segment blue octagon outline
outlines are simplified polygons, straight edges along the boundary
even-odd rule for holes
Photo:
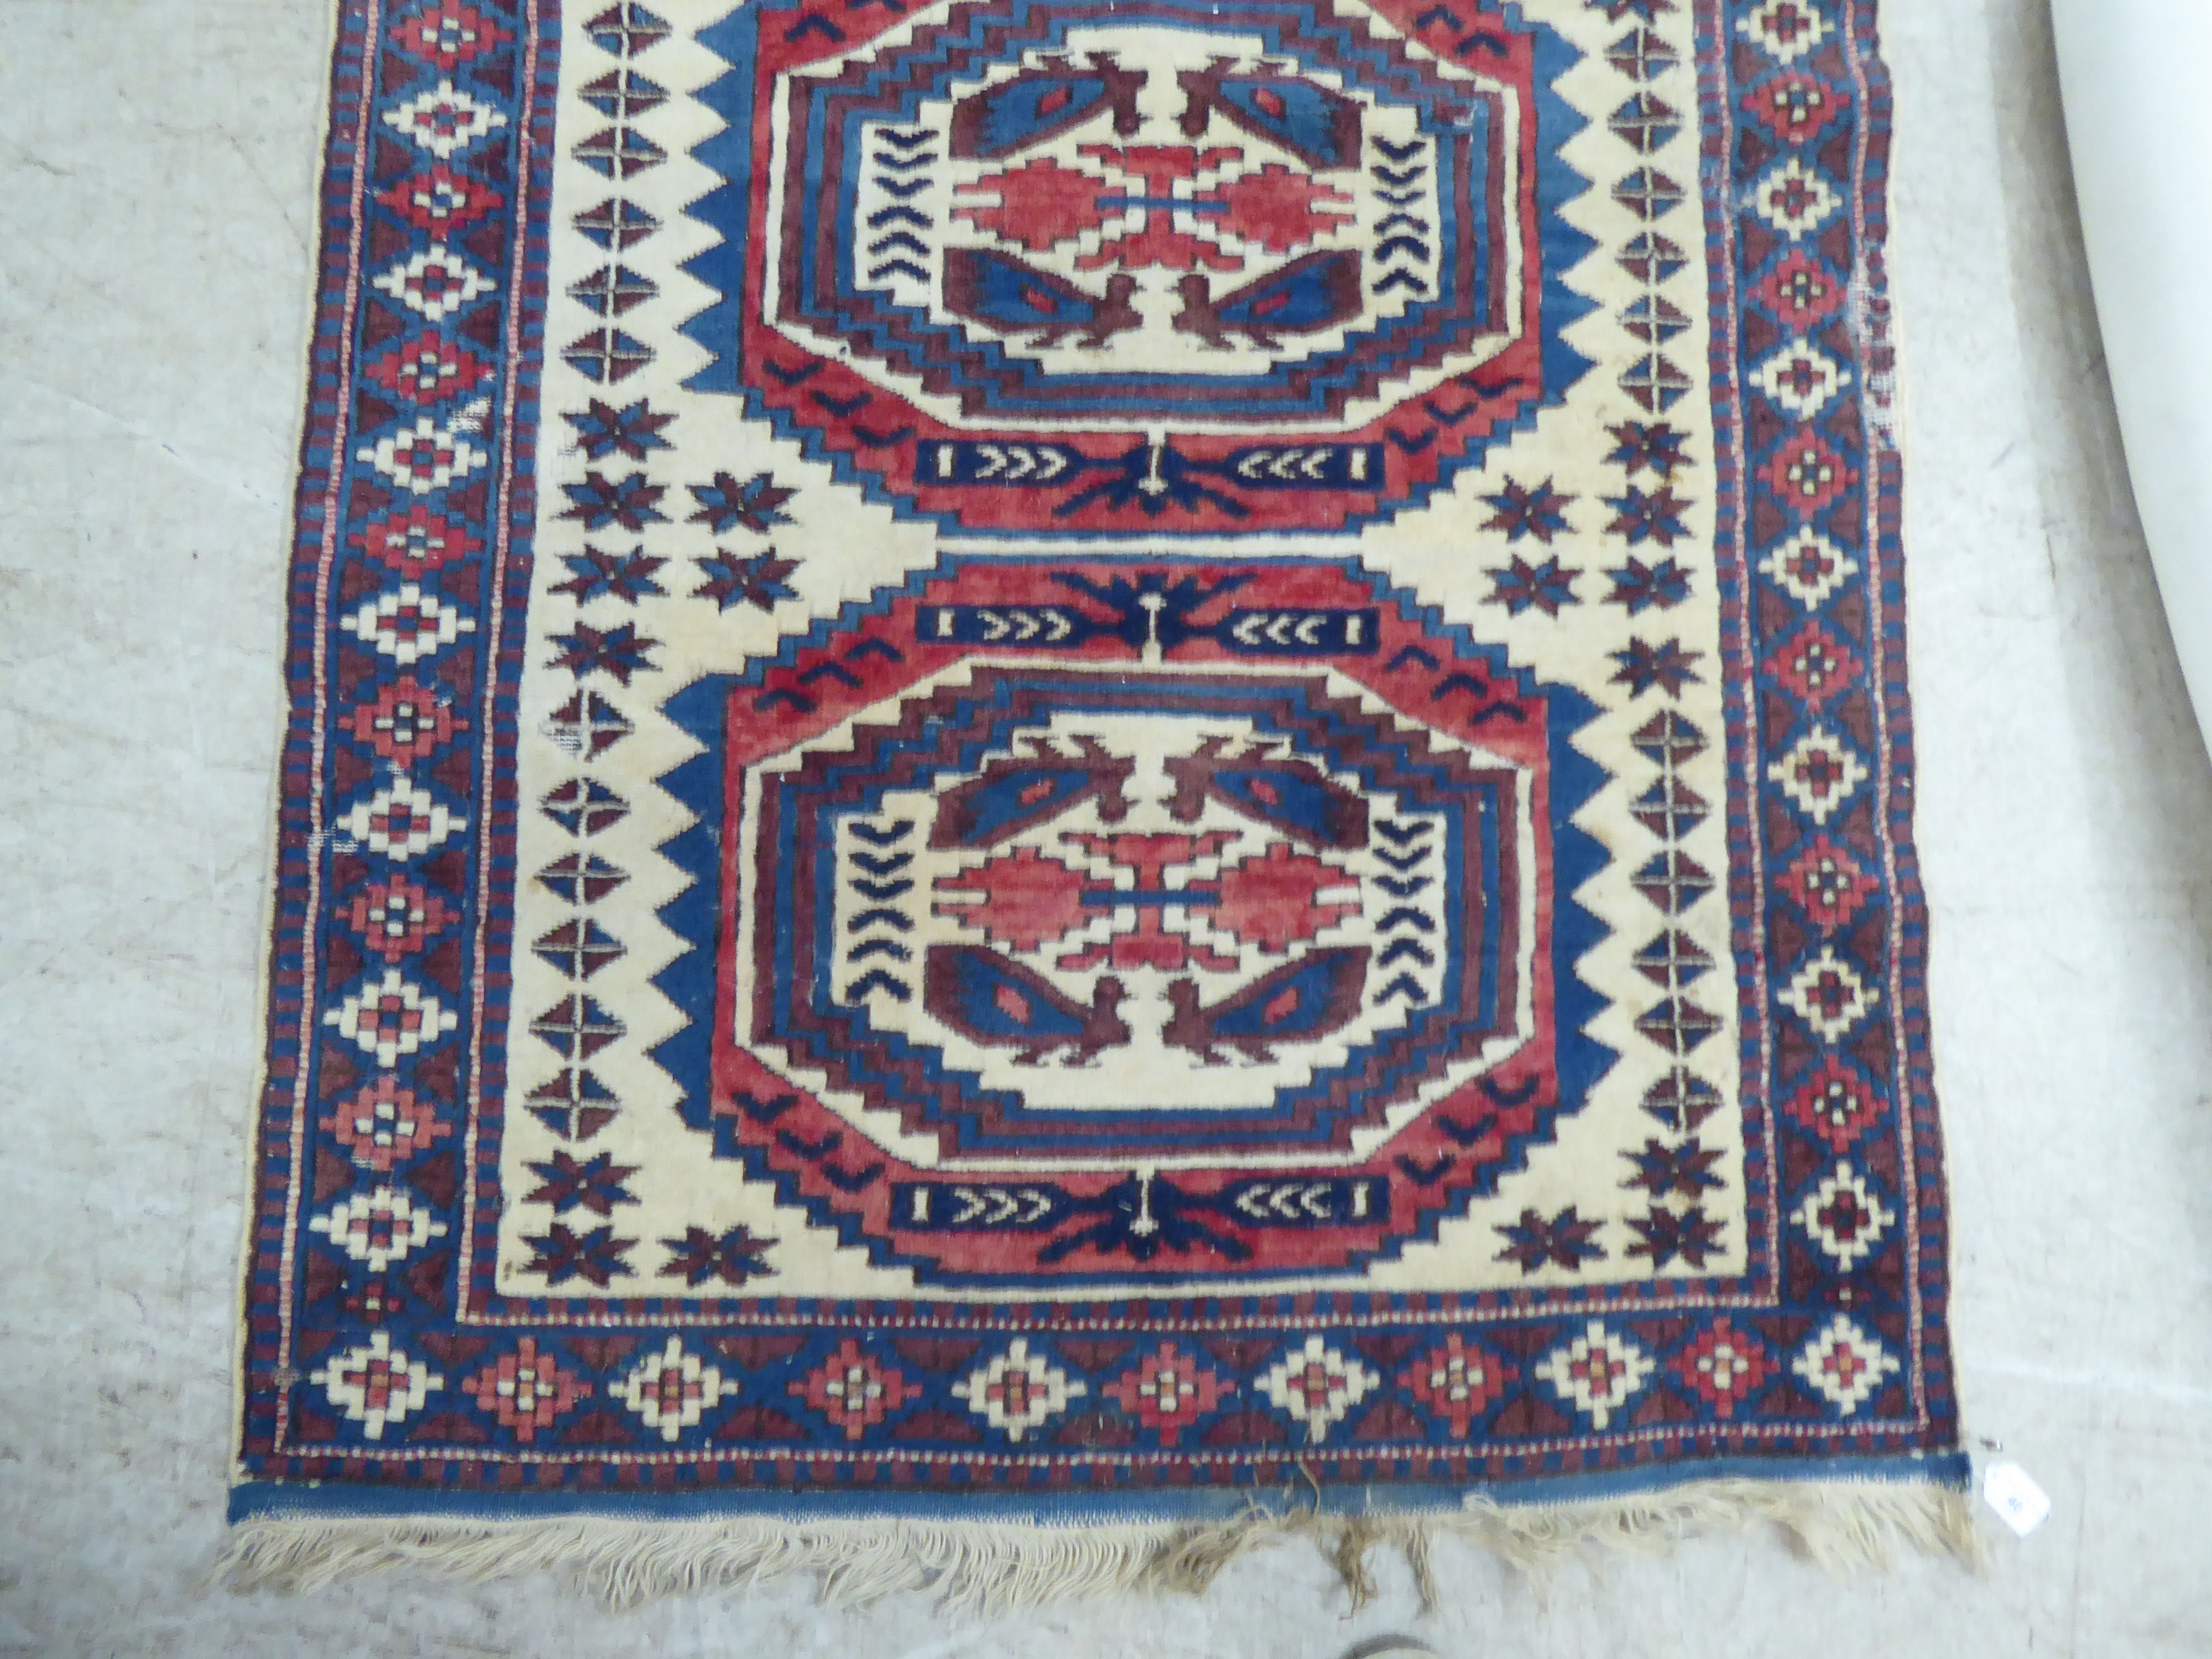
[[[992,1101],[1009,1127],[1032,1121],[1042,1130],[1064,1128],[1067,1114],[1030,1108],[1013,1092],[984,1089],[980,1075],[940,1066],[938,1049],[872,1027],[866,1007],[837,1002],[830,978],[835,951],[817,954],[817,970],[805,990],[811,1016],[844,1027],[833,1038],[857,1084],[900,1086],[896,1077],[854,1065],[854,1054],[864,1042],[880,1041],[893,1055],[920,1060],[926,1079],[960,1085],[963,1094]],[[1464,944],[1455,938],[1447,948],[1445,979],[1435,1000],[1411,1013],[1411,1036],[1429,1041],[1369,1088],[1354,1091],[1342,1106],[1322,1109],[1304,1134],[1261,1129],[1250,1122],[1262,1113],[1238,1112],[1243,1124],[1227,1139],[1238,1143],[1269,1133],[1284,1145],[1328,1145],[1341,1118],[1362,1114],[1371,1094],[1400,1084],[1403,1073],[1450,1034],[1446,1012],[1459,1004]],[[1453,794],[1479,793],[1488,799],[1473,810],[1485,891],[1484,937],[1468,954],[1479,965],[1479,1020],[1494,1020],[1500,925],[1495,893],[1499,878],[1496,787],[1486,782],[1464,788],[1447,785]],[[1167,1127],[1174,1115],[1125,1106],[1085,1110],[1085,1123],[1122,1125],[1135,1132],[1129,1138],[1164,1150],[1200,1152],[1224,1144],[1203,1111],[1182,1117],[1182,1128]],[[1085,1146],[1055,1133],[994,1135],[972,1112],[941,1116],[930,1103],[927,1121],[952,1131],[960,1155],[1080,1152]],[[1401,815],[1440,817],[1445,825],[1443,864],[1449,915],[1461,915],[1462,872],[1467,870],[1468,806],[1442,799],[1400,806]],[[779,930],[773,999],[778,1041],[806,1048],[817,1065],[825,1057],[821,1036],[788,1029],[788,1004],[794,991],[792,933]],[[817,937],[835,933],[834,834],[816,835]],[[1328,1093],[1334,1084],[1360,1074],[1372,1043],[1356,1051],[1351,1064],[1319,1072],[1305,1085],[1278,1091],[1272,1112],[1286,1115],[1304,1096]],[[796,809],[788,804],[781,817],[785,830],[776,863],[778,915],[788,914],[787,890],[796,872]],[[1008,695],[1024,683],[1020,672],[998,670],[991,675],[989,693],[959,703],[963,720],[977,707],[1005,706]],[[915,787],[946,769],[971,774],[982,760],[984,747],[970,744],[957,757],[916,772]],[[1097,694],[1106,697],[1133,681],[1176,672],[1171,666],[1156,670],[1116,662],[1124,673],[1101,677]],[[1393,744],[1394,757],[1412,776],[1443,772],[1442,766],[1412,760],[1404,744]],[[885,742],[880,753],[933,747],[933,731]],[[1011,714],[994,725],[988,748],[1001,748],[1022,722]],[[880,808],[881,787],[868,791],[864,805],[840,810],[839,816],[867,817]],[[1328,717],[1306,705],[1302,687],[1278,685],[1298,713]],[[1297,741],[1301,734],[1274,726],[1265,716],[1254,716],[1257,728]],[[787,804],[802,791],[787,780],[779,787]],[[1254,682],[1224,681],[1222,692],[1243,692]],[[1331,770],[1346,769],[1340,757],[1322,756]],[[1352,767],[1371,784],[1371,766]],[[1288,678],[1301,671],[1286,663],[1280,671]],[[1064,701],[1056,707],[1084,707],[1080,701]],[[838,768],[830,775],[839,781],[849,769]]]
[[[731,66],[696,94],[726,125],[692,149],[693,157],[723,181],[685,210],[720,240],[685,263],[684,269],[717,296],[686,322],[681,331],[709,354],[710,362],[684,382],[687,390],[736,396],[748,417],[758,419],[902,520],[933,524],[942,533],[965,540],[1078,543],[1218,541],[1223,532],[1215,525],[1184,529],[1154,520],[1139,528],[1063,530],[1044,526],[1012,529],[968,526],[956,510],[926,510],[857,464],[852,453],[830,447],[819,432],[767,402],[739,374],[738,356],[746,234],[754,179],[751,144],[757,43],[764,18],[799,12],[805,0],[754,0],[703,33],[699,39]],[[1589,180],[1562,159],[1562,147],[1588,124],[1554,91],[1553,83],[1582,57],[1550,27],[1528,21],[1510,1],[1493,7],[1511,28],[1534,38],[1533,100],[1537,118],[1536,154],[1522,159],[1535,173],[1539,246],[1528,251],[1540,263],[1541,285],[1538,323],[1544,392],[1439,462],[1437,477],[1364,510],[1347,510],[1342,526],[1235,532],[1249,541],[1350,535],[1423,506],[1463,470],[1480,466],[1490,447],[1534,426],[1539,410],[1557,404],[1593,363],[1564,341],[1563,330],[1596,306],[1566,286],[1564,275],[1596,246],[1595,240],[1565,222],[1559,210],[1588,190]],[[1328,30],[1319,5],[1287,0],[1275,7],[1310,33]],[[1200,25],[1212,15],[1212,0],[1144,0],[1146,10],[1187,11]],[[1129,11],[1108,0],[1090,0],[1102,21],[1124,21]],[[1026,15],[1030,0],[1012,0],[1015,15]],[[1050,27],[1062,35],[1073,20],[1062,18]]]
[[[1096,376],[1043,374],[1032,360],[1006,355],[996,343],[931,320],[920,308],[890,304],[872,295],[879,308],[906,318],[909,332],[960,341],[984,356],[991,369],[1014,369],[1029,386],[1045,378],[1072,384],[1138,385],[1135,395],[1110,404],[1082,406],[1045,402],[1029,408],[1017,399],[991,411],[1012,426],[1025,418],[1079,419],[1087,414],[1123,420],[1156,411],[1159,406],[1143,394],[1145,383],[1174,386],[1180,377],[1169,373]],[[1352,381],[1358,370],[1387,363],[1419,349],[1420,337],[1400,344],[1389,355],[1358,357],[1357,343],[1380,338],[1380,327],[1349,337],[1337,371],[1314,378],[1307,410],[1293,411],[1325,419],[1318,398]],[[1448,167],[1449,149],[1439,143],[1436,152],[1441,209],[1446,222],[1456,228],[1461,195],[1476,216],[1487,179],[1471,177],[1462,191]],[[822,200],[815,197],[799,203],[801,294],[812,292]],[[1115,22],[1153,21],[1144,13],[1200,10],[1202,0],[1123,0],[1109,14]],[[913,121],[924,98],[941,96],[956,79],[973,70],[939,69],[926,88],[908,92],[901,102],[902,119]],[[1422,133],[1437,138],[1450,129],[1433,93],[1423,87],[1419,105]],[[854,243],[848,239],[838,245],[837,294],[841,301],[859,298],[851,255]],[[879,117],[874,110],[854,110],[844,116],[842,135],[848,155],[863,155],[858,129]],[[1317,66],[1275,27],[1256,30],[1270,42],[1270,56],[1292,57],[1310,70]],[[1476,105],[1473,147],[1478,173],[1487,174],[1488,108]],[[809,101],[808,147],[819,153],[827,88],[817,87]],[[852,223],[857,210],[858,173],[850,168],[840,183],[837,207],[842,222]],[[1442,297],[1412,305],[1389,325],[1395,333],[1444,307]],[[862,332],[883,345],[890,331],[880,325],[860,327],[848,318],[823,319],[841,332]],[[1054,46],[1065,46],[1066,34],[1077,21],[1061,13],[1049,21],[1045,37]],[[1222,378],[1223,385],[1259,386],[1285,378],[1279,368],[1262,374]],[[870,74],[860,92],[876,91],[890,74],[880,67]],[[1208,405],[1210,415],[1249,412],[1236,404]],[[1346,58],[1379,63],[1378,55],[1346,47]],[[1477,234],[1474,243],[1487,271],[1487,239]],[[1278,412],[1275,405],[1254,404],[1248,411],[1260,416]],[[1440,245],[1455,245],[1455,230],[1437,234]],[[953,42],[940,42],[933,56],[941,61]],[[896,60],[903,73],[913,60]]]
[[[921,1285],[1055,1294],[1060,1290],[1189,1277],[1188,1262],[1133,1263],[1109,1273],[1029,1275],[952,1273],[860,1227],[860,1218],[801,1192],[797,1174],[771,1168],[761,1149],[738,1140],[731,1121],[713,1112],[712,1060],[718,986],[714,954],[724,912],[720,880],[726,709],[734,690],[764,688],[767,678],[907,599],[918,599],[972,562],[995,562],[989,556],[953,555],[823,619],[736,674],[703,677],[668,698],[661,711],[702,745],[702,751],[656,781],[696,817],[693,824],[657,849],[691,880],[658,915],[684,948],[652,981],[685,1017],[682,1028],[653,1048],[651,1057],[682,1092],[675,1109],[685,1125],[710,1137],[712,1157],[740,1164],[745,1178],[770,1186],[779,1204],[798,1209],[878,1266],[911,1268]],[[1430,634],[1449,641],[1456,655],[1482,662],[1486,676],[1550,703],[1548,777],[1554,879],[1550,970],[1553,995],[1556,1100],[1529,1132],[1515,1137],[1480,1178],[1447,1200],[1418,1212],[1410,1225],[1328,1274],[1352,1276],[1370,1265],[1395,1261],[1409,1244],[1435,1242],[1442,1225],[1524,1166],[1533,1148],[1554,1139],[1557,1120],[1577,1113],[1618,1054],[1586,1029],[1608,1002],[1577,973],[1576,964],[1609,933],[1573,896],[1609,862],[1604,847],[1572,821],[1607,775],[1574,745],[1571,736],[1599,714],[1596,706],[1571,686],[1538,684],[1532,673],[1512,666],[1503,647],[1480,643],[1465,629],[1354,558],[1325,561]],[[1314,1278],[1311,1269],[1237,1270],[1239,1279],[1264,1281]],[[1092,556],[1085,562],[1135,567],[1158,562],[1133,556]]]

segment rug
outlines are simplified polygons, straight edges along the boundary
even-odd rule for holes
[[[1358,1585],[1365,1543],[1463,1532],[1514,1551],[1766,1515],[1837,1557],[1966,1540],[1912,802],[1883,211],[1890,107],[1869,5],[1845,0],[346,0],[337,22],[288,641],[289,698],[243,1328],[233,1571],[252,1583],[405,1560],[493,1573],[567,1562],[620,1594],[805,1568],[855,1592],[930,1582],[984,1601],[1145,1583],[1193,1584],[1257,1538],[1315,1532]]]

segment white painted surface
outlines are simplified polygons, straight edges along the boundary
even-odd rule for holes
[[[2212,333],[2206,301],[2212,292],[2212,8],[2200,0],[2051,0],[2073,173],[2109,374],[2124,441],[2129,470],[2179,659],[2192,691],[2201,728],[2212,736]]]
[[[0,736],[7,764],[0,859],[0,1653],[270,1659],[345,1656],[756,1656],[787,1659],[1327,1659],[1394,1630],[1462,1656],[2170,1656],[2212,1652],[2212,1550],[2197,1510],[2212,1474],[2212,794],[2129,500],[2074,222],[2039,0],[1892,0],[1888,45],[1901,100],[1893,260],[1905,340],[1911,617],[1941,1084],[1954,1160],[1958,1346],[1971,1417],[2051,1492],[2053,1516],[2025,1541],[1990,1519],[1991,1577],[1913,1561],[1886,1578],[1832,1583],[1765,1539],[1719,1540],[1557,1580],[1545,1602],[1489,1560],[1444,1550],[1445,1608],[1419,1621],[1403,1571],[1386,1565],[1382,1600],[1353,1618],[1314,1558],[1291,1547],[1240,1564],[1207,1598],[1062,1609],[978,1627],[943,1626],[918,1599],[824,1616],[797,1589],[605,1614],[535,1581],[468,1590],[398,1577],[296,1598],[210,1596],[198,1585],[220,1540],[233,1275],[255,1060],[254,975],[279,697],[277,654],[324,21],[316,0],[8,0],[0,70]]]

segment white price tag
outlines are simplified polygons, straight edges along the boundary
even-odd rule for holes
[[[1984,1474],[1983,1494],[1986,1502],[2018,1535],[2025,1538],[2047,1519],[2052,1506],[2051,1498],[2019,1464],[2008,1461],[1989,1464]]]

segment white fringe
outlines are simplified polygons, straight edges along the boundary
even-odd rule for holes
[[[569,1516],[507,1520],[446,1517],[252,1517],[235,1526],[215,1577],[233,1590],[312,1590],[343,1578],[406,1568],[475,1582],[559,1570],[611,1606],[725,1587],[744,1590],[799,1573],[817,1576],[823,1603],[854,1606],[899,1591],[933,1590],[946,1610],[988,1616],[1073,1596],[1200,1590],[1245,1549],[1293,1536],[1311,1539],[1332,1563],[1356,1609],[1375,1593],[1366,1557],[1374,1546],[1399,1548],[1409,1563],[1425,1607],[1435,1602],[1428,1546],[1445,1535],[1488,1548],[1530,1575],[1595,1547],[1660,1553],[1682,1538],[1769,1522],[1779,1527],[1807,1557],[1835,1572],[1886,1567],[1901,1549],[1949,1555],[1978,1570],[1984,1559],[1966,1494],[1924,1483],[1723,1480],[1618,1498],[1556,1505],[1504,1505],[1473,1495],[1463,1510],[1336,1516],[1253,1510],[1221,1522],[1082,1525],[872,1517],[803,1522],[756,1516],[691,1521]]]

